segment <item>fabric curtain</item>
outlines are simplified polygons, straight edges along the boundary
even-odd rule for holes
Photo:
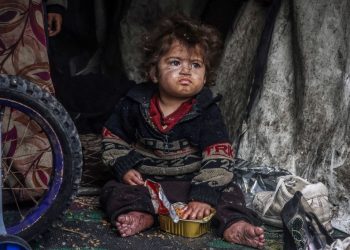
[[[54,90],[53,85],[51,80],[47,50],[47,42],[44,25],[43,4],[41,0],[0,0],[0,74],[11,75],[17,75],[36,84],[43,89],[53,94]],[[50,150],[51,147],[48,139],[39,125],[25,114],[15,109],[6,108],[4,116],[2,120],[3,166],[5,175],[4,182],[5,188],[9,188],[12,192],[11,198],[5,198],[5,203],[15,200],[25,200],[40,196],[47,187],[49,182],[52,166],[52,154]]]
[[[47,41],[45,33],[42,0],[0,0],[0,74],[17,75],[35,83],[42,88],[54,94],[53,84],[51,80],[47,50]]]

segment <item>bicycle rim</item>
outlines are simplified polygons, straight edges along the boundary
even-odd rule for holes
[[[19,234],[24,230],[31,226],[43,216],[53,204],[60,190],[63,180],[64,166],[62,146],[58,137],[53,128],[45,117],[32,108],[20,102],[4,98],[0,98],[0,106],[6,106],[5,115],[3,119],[2,141],[3,145],[3,157],[2,161],[4,172],[3,182],[4,208],[4,218],[6,229],[8,234]],[[42,147],[46,142],[48,147]],[[18,124],[21,124],[20,129]]]

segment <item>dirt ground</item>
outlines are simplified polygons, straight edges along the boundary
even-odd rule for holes
[[[228,243],[215,236],[212,231],[198,238],[186,238],[169,234],[162,231],[158,228],[153,228],[138,235],[126,238],[122,238],[118,236],[115,230],[106,219],[104,214],[100,209],[97,196],[81,196],[76,198],[69,210],[68,210],[59,226],[44,234],[44,235],[30,243],[33,249],[40,249],[63,250],[78,249],[85,250],[89,249],[94,250],[121,249],[177,249],[208,249],[252,249],[250,248]],[[275,229],[270,229],[265,233],[268,239],[266,249],[282,249],[281,230]]]

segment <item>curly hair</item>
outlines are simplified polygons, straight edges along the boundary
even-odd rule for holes
[[[160,57],[168,52],[173,42],[178,41],[184,46],[190,49],[194,49],[198,45],[201,49],[203,54],[203,58],[206,70],[207,85],[212,85],[215,75],[215,70],[218,65],[222,49],[222,42],[220,34],[217,29],[208,25],[201,24],[195,20],[189,18],[181,15],[175,15],[159,21],[159,25],[152,30],[152,32],[144,37],[144,59],[143,68],[147,78],[149,78],[149,73],[152,67],[156,65],[160,59]]]

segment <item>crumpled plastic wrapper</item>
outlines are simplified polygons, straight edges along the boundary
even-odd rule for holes
[[[169,215],[174,222],[177,223],[180,219],[177,213],[176,212],[175,207],[170,203],[165,194],[160,184],[151,180],[147,179],[144,184],[148,189],[149,190],[153,206],[157,214],[165,215]]]

